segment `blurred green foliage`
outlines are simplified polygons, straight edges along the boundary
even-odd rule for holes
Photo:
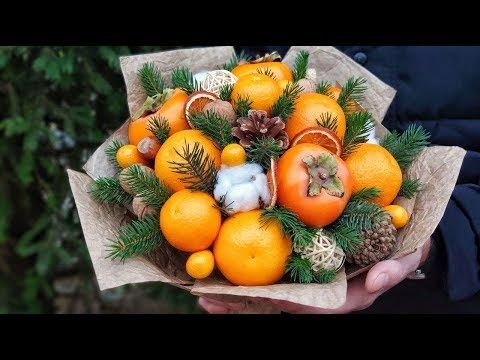
[[[125,89],[118,61],[119,56],[134,53],[158,51],[159,47],[100,46],[96,47],[0,47],[0,162],[3,167],[0,184],[0,313],[13,312],[22,313],[51,312],[54,294],[52,283],[54,277],[62,274],[79,273],[86,278],[92,277],[93,273],[66,175],[66,168],[79,170],[98,145],[128,117]],[[171,297],[184,308],[194,310],[192,296],[179,295],[178,289],[144,285],[146,296]]]

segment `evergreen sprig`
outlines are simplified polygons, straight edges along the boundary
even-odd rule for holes
[[[295,61],[294,67],[292,73],[294,82],[296,82],[306,77],[307,70],[309,58],[309,54],[307,51],[301,50],[297,55]]]
[[[403,179],[402,184],[398,195],[410,199],[414,197],[416,193],[417,193],[421,190],[422,184],[419,179]]]
[[[121,171],[121,168],[117,161],[116,156],[116,155],[118,151],[124,144],[119,140],[118,139],[114,139],[105,149],[105,153],[110,163],[114,166],[117,171]]]
[[[293,254],[289,259],[286,266],[286,273],[289,275],[293,282],[300,283],[310,283],[314,281],[314,277],[311,260],[307,258],[303,258],[297,254]]]
[[[376,204],[365,201],[359,200],[349,201],[344,211],[340,217],[335,223],[340,226],[344,226],[357,229],[361,231],[371,229],[375,222],[379,222],[385,214],[382,208]]]
[[[270,137],[261,137],[252,141],[250,145],[246,150],[249,161],[260,164],[264,169],[269,169],[271,164],[271,158],[277,158],[283,153],[283,149],[276,141],[276,140]]]
[[[365,111],[356,112],[347,114],[346,119],[346,130],[343,141],[343,149],[342,158],[346,158],[350,154],[354,152],[361,144],[367,142],[369,133],[374,129],[374,123],[370,113]]]
[[[104,202],[123,205],[126,205],[131,203],[133,199],[131,195],[124,191],[120,184],[119,178],[107,177],[101,177],[93,181],[90,189],[90,193],[93,198],[99,201]]]
[[[350,112],[350,106],[352,102],[358,102],[362,101],[365,92],[367,88],[365,85],[366,83],[366,79],[361,77],[356,78],[354,77],[350,77],[342,88],[338,98],[337,103],[341,106],[345,113]]]
[[[195,91],[201,90],[201,86],[199,82],[195,79],[192,72],[188,68],[184,67],[178,67],[172,70],[172,83],[174,87],[179,88],[186,92],[188,95]]]
[[[144,204],[153,207],[159,211],[164,204],[172,194],[171,190],[152,173],[143,170],[141,166],[135,164],[130,166],[122,173],[125,183],[130,187],[137,197],[139,197]]]
[[[233,53],[231,58],[230,58],[229,62],[222,65],[222,69],[229,71],[231,71],[236,67],[237,67],[240,60],[242,60],[246,62],[249,62],[252,58],[248,55],[242,50],[238,56],[236,53]]]
[[[267,68],[259,68],[257,69],[257,73],[268,76],[269,77],[275,80],[277,80],[277,78],[274,73],[270,68],[266,67]]]
[[[334,270],[320,269],[319,271],[314,273],[314,278],[315,282],[323,284],[326,283],[330,283],[334,281],[336,276],[336,271]]]
[[[273,117],[279,116],[285,123],[291,115],[295,109],[295,103],[301,93],[302,89],[297,83],[293,83],[287,85],[283,91],[282,95],[278,99],[272,107],[271,113]]]
[[[170,130],[170,126],[167,119],[165,117],[159,116],[161,117],[153,116],[152,116],[149,121],[148,123],[147,130],[151,131],[157,139],[158,140],[160,144],[162,144],[166,141],[169,136]]]
[[[235,100],[234,101],[234,106],[233,106],[236,113],[237,117],[244,117],[248,116],[248,111],[251,110],[251,107],[253,103],[248,96],[242,96],[244,95],[240,96]]]
[[[231,126],[228,120],[212,111],[207,111],[205,112],[194,112],[189,115],[189,120],[195,129],[202,131],[203,134],[209,138],[216,144],[219,149],[222,149],[229,144],[233,142],[233,138]]]
[[[317,93],[328,96],[330,97],[331,95],[332,86],[330,82],[326,81],[321,81],[316,87],[316,93]]]
[[[367,201],[372,200],[378,197],[381,193],[380,189],[373,187],[368,187],[360,190],[355,193],[351,195],[350,201]]]
[[[343,249],[347,253],[354,253],[357,246],[363,243],[363,240],[360,232],[357,228],[349,226],[340,222],[339,222],[324,229],[328,236],[332,238],[336,243],[336,245]]]
[[[217,173],[215,162],[206,152],[199,142],[195,142],[193,148],[186,141],[180,151],[176,149],[175,150],[178,156],[180,156],[183,161],[179,162],[175,161],[169,161],[170,169],[174,172],[185,176],[180,179],[188,188],[201,191],[212,192],[215,184]]]
[[[262,226],[268,226],[273,221],[277,221],[280,225],[284,233],[290,236],[294,244],[303,247],[307,246],[311,242],[317,231],[317,229],[308,227],[300,221],[295,213],[281,206],[275,206],[275,207],[268,209],[262,211],[261,218],[261,222]]]
[[[401,134],[395,131],[385,136],[379,144],[388,150],[397,161],[402,170],[409,166],[421,150],[425,148],[429,144],[428,140],[430,136],[426,130],[421,126],[414,124],[412,124]]]
[[[320,119],[316,119],[317,124],[334,132],[338,131],[337,130],[337,116],[333,116],[332,113],[327,112],[320,114]]]
[[[221,100],[230,102],[231,98],[231,94],[233,90],[233,84],[226,84],[222,85],[219,92],[219,96]]]
[[[138,76],[141,84],[147,95],[147,96],[152,97],[155,95],[163,93],[164,89],[164,81],[162,77],[161,73],[157,66],[152,62],[147,62],[142,66],[138,72]]]
[[[153,215],[149,215],[140,220],[133,220],[132,222],[121,227],[117,236],[108,247],[108,253],[107,258],[115,259],[118,258],[123,262],[130,257],[146,253],[154,249],[164,241],[164,239],[159,226],[158,216]]]

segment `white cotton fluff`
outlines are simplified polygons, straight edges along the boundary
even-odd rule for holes
[[[374,128],[369,132],[368,137],[367,143],[375,144],[379,144],[379,140],[376,137],[375,128]]]
[[[194,74],[194,78],[197,82],[201,83],[206,77],[207,73],[207,71],[204,71]]]
[[[217,175],[217,182],[214,189],[214,196],[217,201],[223,201],[226,207],[226,211],[230,214],[252,210],[260,208],[260,203],[259,198],[265,204],[269,204],[271,197],[270,192],[268,187],[267,178],[260,165],[253,163],[247,163],[233,167],[222,166]]]

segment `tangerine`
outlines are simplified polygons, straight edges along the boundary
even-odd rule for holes
[[[282,90],[277,81],[266,75],[253,73],[253,74],[245,75],[236,82],[231,95],[232,105],[234,105],[240,98],[248,98],[252,103],[251,108],[257,110],[263,110],[269,113],[272,107],[282,93]]]
[[[116,154],[116,159],[119,165],[123,168],[127,167],[134,164],[140,164],[149,165],[149,161],[145,158],[142,155],[138,150],[136,146],[131,144],[120,147]]]
[[[267,71],[267,69],[272,73],[276,80],[285,80],[292,81],[293,79],[292,71],[288,66],[281,62],[261,62],[263,63],[247,64],[243,64],[239,65],[232,70],[232,73],[240,79],[241,78],[247,75],[260,73],[258,71]]]
[[[204,250],[202,251],[196,252],[190,255],[186,263],[186,270],[188,274],[192,277],[196,279],[203,279],[209,276],[212,272],[214,268],[214,258],[213,253],[209,250]]]

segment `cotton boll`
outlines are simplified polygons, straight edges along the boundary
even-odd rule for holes
[[[263,173],[259,174],[258,173],[255,177],[254,184],[256,188],[258,195],[264,204],[269,204],[271,200],[271,196],[270,191],[268,185],[268,181],[267,176]]]
[[[239,212],[243,212],[259,208],[259,197],[254,183],[250,182],[249,183],[239,184],[229,190],[226,195],[225,200],[225,204],[227,208],[227,213],[233,214]]]

